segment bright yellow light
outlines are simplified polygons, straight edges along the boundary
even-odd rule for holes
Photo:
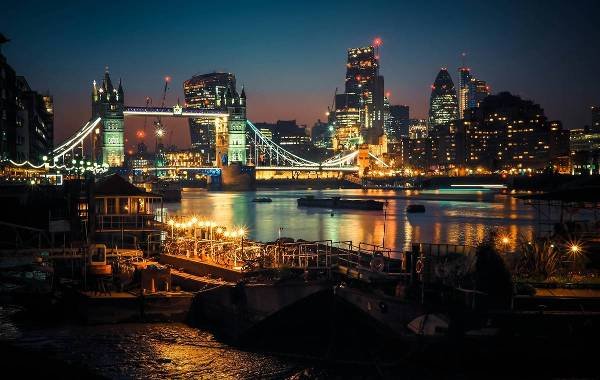
[[[177,228],[181,228],[181,223],[176,223],[175,226]]]
[[[578,254],[581,250],[581,247],[576,243],[572,243],[569,248],[570,252],[574,254]]]
[[[220,227],[218,228],[217,228],[216,232],[219,234],[223,233],[223,229]]]
[[[241,237],[245,236],[246,232],[244,228],[240,228],[237,232],[240,237]]]
[[[202,220],[199,224],[200,227],[203,228],[205,227],[206,223],[203,221]]]
[[[230,235],[231,234],[227,231],[225,231],[224,234],[225,237],[229,237]]]
[[[168,220],[168,224],[171,226],[173,226],[175,223],[173,219],[169,219],[171,220]]]
[[[198,220],[196,217],[192,217],[191,219],[191,223],[194,224],[195,224],[199,221]]]
[[[509,244],[510,240],[509,238],[505,236],[506,237],[502,237],[501,242],[506,245]]]

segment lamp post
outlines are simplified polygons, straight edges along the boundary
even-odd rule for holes
[[[168,222],[168,223],[171,227],[171,239],[173,239],[174,235],[174,225],[175,223],[173,219],[170,219]]]
[[[197,223],[198,221],[196,217],[192,217],[191,222],[191,223],[193,230],[194,247],[194,251],[193,253],[194,257],[197,257],[197,244],[196,231]]]

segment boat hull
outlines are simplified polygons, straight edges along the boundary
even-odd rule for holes
[[[367,317],[384,334],[391,334],[397,338],[406,338],[416,336],[413,332],[408,329],[408,324],[416,318],[426,313],[421,305],[416,303],[385,295],[380,295],[360,289],[347,286],[337,286],[335,289],[335,297],[347,303]]]
[[[242,283],[221,285],[205,284],[212,287],[197,294],[193,307],[194,318],[196,322],[203,323],[208,322],[224,335],[231,339],[242,340],[270,318],[288,308],[307,298],[322,292],[331,292],[331,284],[327,281],[317,281],[311,282],[291,281],[287,283],[247,284]]]

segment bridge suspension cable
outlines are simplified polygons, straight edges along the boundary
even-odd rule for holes
[[[90,135],[101,121],[99,117],[92,122],[88,122],[77,132],[58,147],[51,152],[51,156],[55,162],[62,157],[68,152],[76,148],[80,144],[82,143],[84,139]]]
[[[286,150],[261,133],[261,132],[251,121],[247,120],[247,123],[254,135],[255,139],[254,138],[255,149],[261,150],[263,153],[268,154],[272,160],[274,155],[278,166],[281,161],[291,164],[293,166],[313,166],[318,167],[319,163],[307,160],[292,153]]]

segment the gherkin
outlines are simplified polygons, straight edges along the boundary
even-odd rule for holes
[[[432,90],[430,99],[429,120],[430,126],[442,125],[459,118],[457,94],[453,82],[446,68],[442,68],[439,72],[432,87]]]

